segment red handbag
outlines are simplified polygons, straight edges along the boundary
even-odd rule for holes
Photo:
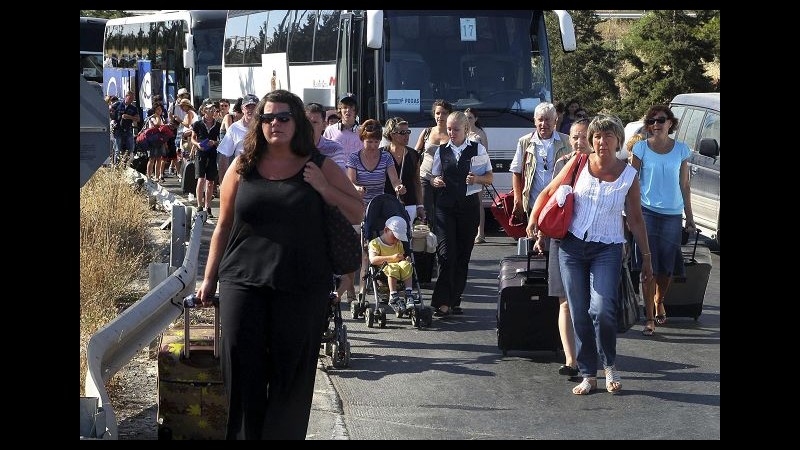
[[[564,204],[560,208],[555,195],[551,195],[538,217],[538,228],[542,231],[544,235],[552,238],[561,239],[567,234],[573,216],[574,202],[574,195],[571,191],[566,197]],[[570,186],[574,187],[578,175],[581,171],[588,160],[588,155],[578,154],[579,159],[573,166],[572,176]]]
[[[521,220],[513,215],[513,209],[514,195],[513,190],[505,194],[498,194],[493,185],[489,185],[494,191],[494,197],[489,190],[489,186],[484,186],[488,194],[493,200],[490,210],[498,223],[503,229],[508,236],[516,239],[527,237],[526,229],[527,223]]]

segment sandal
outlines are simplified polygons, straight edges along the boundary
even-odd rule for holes
[[[621,391],[621,386],[620,377],[618,371],[616,371],[615,366],[610,366],[605,368],[606,384],[606,388],[608,392],[613,394],[617,393]]]
[[[572,393],[576,395],[588,395],[592,390],[596,389],[596,383],[597,385],[596,377],[592,377],[590,378],[583,378],[582,382],[574,387],[573,386]]]
[[[655,323],[654,319],[646,319],[646,324],[643,330],[642,329],[642,334],[645,336],[653,336],[655,329],[648,326],[647,323],[653,322],[655,325]]]
[[[659,315],[658,312],[659,305],[663,305],[663,299],[660,301],[654,301],[655,305],[655,310],[656,314],[655,316],[655,320],[659,325],[663,325],[667,323],[667,319],[666,312],[664,312],[664,314]]]

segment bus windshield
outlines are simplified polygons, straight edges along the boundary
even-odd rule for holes
[[[413,126],[430,124],[432,103],[440,98],[452,103],[455,109],[476,108],[481,111],[481,121],[485,126],[530,127],[534,108],[539,102],[551,100],[551,85],[545,25],[541,11],[386,11],[385,38],[383,50],[385,117],[402,116]]]

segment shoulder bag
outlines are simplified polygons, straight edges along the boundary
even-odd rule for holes
[[[567,233],[573,216],[574,202],[574,193],[570,191],[567,195],[563,205],[559,207],[556,194],[551,196],[539,215],[538,220],[538,226],[545,236],[558,239],[563,238]],[[588,160],[588,155],[580,154],[572,169],[570,186],[574,187],[576,181],[579,174]]]
[[[362,249],[359,236],[349,221],[341,212],[337,206],[330,205],[323,200],[323,211],[324,229],[327,240],[327,250],[332,269],[335,274],[346,274],[354,272],[361,267],[362,257]],[[325,156],[317,151],[312,159],[321,169]]]

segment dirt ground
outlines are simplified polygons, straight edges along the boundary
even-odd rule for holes
[[[144,348],[125,366],[116,374],[115,378],[109,387],[109,394],[118,424],[118,434],[120,440],[157,440],[157,362],[155,358],[149,358],[149,348]],[[160,225],[169,218],[169,214],[162,211],[152,211],[149,223],[152,232],[159,249],[158,253],[153,262],[169,262],[169,242],[171,234],[170,230],[160,230]],[[143,294],[148,290],[148,272],[145,268],[136,285]]]

